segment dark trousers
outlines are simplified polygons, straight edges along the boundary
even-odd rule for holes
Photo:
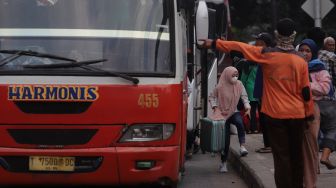
[[[301,119],[276,119],[265,115],[265,122],[268,127],[268,131],[274,162],[275,173],[274,175],[277,188],[303,188],[303,152],[302,148],[304,131],[307,125],[305,120]]]
[[[260,113],[259,118],[261,128],[263,136],[264,147],[270,147],[268,132],[268,127],[266,123],[265,122],[265,115],[264,113]]]
[[[193,144],[194,144],[195,139],[196,135],[195,137],[195,131],[193,130],[191,131],[187,130],[187,138],[186,149],[188,150],[192,149]]]
[[[270,147],[268,132],[267,130],[268,128],[265,122],[265,114],[261,112],[261,99],[258,106],[258,108],[260,113],[259,114],[259,121],[261,129],[263,136],[264,147]]]
[[[259,102],[257,101],[252,101],[250,102],[251,108],[251,112],[250,110],[251,115],[250,124],[250,129],[251,131],[255,131],[258,130],[257,123],[257,111]]]
[[[225,146],[224,151],[221,152],[221,161],[224,162],[227,160],[229,151],[230,143],[230,124],[234,124],[237,128],[238,136],[240,144],[244,144],[245,142],[245,132],[242,117],[240,113],[241,112],[235,112],[232,116],[231,115],[225,123]]]

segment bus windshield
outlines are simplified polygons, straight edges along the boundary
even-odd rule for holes
[[[0,50],[7,51],[7,50],[28,51],[49,54],[79,61],[86,61],[98,59],[107,59],[107,61],[90,65],[103,70],[138,75],[172,75],[174,70],[171,58],[171,50],[169,16],[169,0],[0,0]],[[21,55],[13,58],[16,54],[0,53],[0,74],[40,74],[60,74],[65,75],[94,74],[94,72],[78,67],[72,67],[57,69],[44,68],[43,70],[29,69],[26,65],[41,64],[66,63],[66,61],[57,59]]]

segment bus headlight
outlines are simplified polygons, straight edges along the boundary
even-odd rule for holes
[[[141,142],[152,141],[165,140],[169,138],[170,138],[173,133],[175,128],[175,124],[139,124],[128,127],[127,129],[120,140],[120,142]]]

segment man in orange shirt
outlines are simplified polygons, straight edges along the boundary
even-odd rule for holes
[[[301,55],[296,52],[293,45],[296,33],[295,30],[295,24],[290,18],[286,18],[279,21],[275,32],[277,41],[276,47],[272,48],[269,47],[265,48],[249,45],[241,42],[217,40],[214,41],[209,39],[204,40],[203,47],[208,48],[212,47],[229,54],[231,50],[241,51],[247,60],[260,63],[263,71],[263,84],[262,107],[261,111],[265,114],[265,124],[267,124],[274,161],[275,173],[274,175],[276,184],[278,188],[299,188],[303,187],[303,156],[302,152],[303,138],[303,134],[307,125],[306,121],[313,119],[313,103],[311,95],[308,71],[308,65]]]

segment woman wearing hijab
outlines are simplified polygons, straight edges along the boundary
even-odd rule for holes
[[[323,99],[324,96],[327,96],[330,90],[331,82],[331,77],[325,67],[325,64],[317,58],[318,50],[317,46],[312,39],[304,39],[299,46],[299,51],[301,52],[308,64],[310,81],[313,100],[315,101],[314,108],[315,109],[314,120],[308,123],[308,128],[305,132],[305,137],[303,145],[304,171],[304,184],[306,188],[314,188],[316,187],[318,167],[318,141],[317,143],[319,128],[320,130],[320,110],[318,105],[316,102]]]
[[[242,131],[238,131],[239,135],[238,136],[240,144],[240,152],[242,157],[248,154],[248,152],[244,146],[245,142],[245,135],[242,118],[240,113],[237,109],[237,105],[240,98],[242,99],[244,106],[247,115],[250,116],[250,107],[251,109],[246,91],[242,83],[238,79],[238,70],[231,65],[223,70],[219,80],[218,84],[211,95],[209,97],[211,106],[214,111],[214,114],[219,114],[226,120],[225,127],[225,146],[224,151],[221,152],[221,157],[220,172],[227,172],[226,162],[228,155],[230,143],[230,124],[236,125],[238,129],[242,129]]]
[[[320,127],[324,137],[322,140],[322,153],[320,161],[323,164],[329,169],[335,169],[336,166],[331,163],[329,159],[330,153],[335,150],[336,146],[336,127],[335,108],[336,102],[329,99],[330,96],[326,96],[332,92],[331,81],[331,76],[325,67],[324,63],[316,59],[316,54],[317,52],[313,50],[312,53],[312,61],[309,62],[309,70],[312,81],[311,88],[312,86],[313,99],[317,102],[320,109],[321,121],[321,125]],[[308,42],[303,42],[310,39],[306,39],[301,43],[308,45]]]

